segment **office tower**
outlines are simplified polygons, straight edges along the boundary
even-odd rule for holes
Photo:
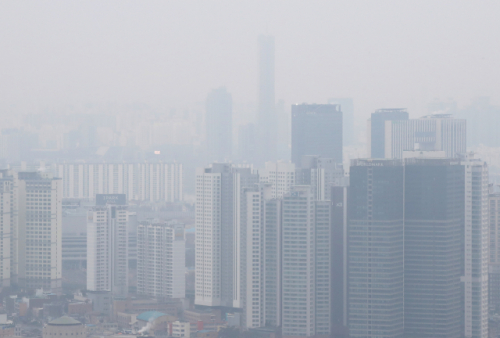
[[[292,162],[299,166],[303,155],[317,155],[321,157],[334,159],[337,163],[342,163],[342,113],[340,105],[322,104],[294,104],[292,107],[292,132],[291,137],[292,141],[291,146],[292,158]]]
[[[368,153],[371,158],[386,158],[385,134],[386,121],[391,121],[408,120],[409,116],[406,109],[392,108],[394,109],[380,109],[371,114],[371,118],[368,121],[368,133],[367,137]]]
[[[87,289],[93,291],[109,291],[116,296],[126,296],[128,293],[128,258],[127,251],[128,243],[127,233],[128,211],[125,194],[98,194],[96,197],[96,205],[88,211],[87,236]]]
[[[238,138],[238,157],[242,162],[249,163],[257,163],[258,151],[257,137],[257,133],[255,124],[249,123],[250,124],[243,125],[239,127]]]
[[[270,198],[281,198],[285,193],[289,192],[291,187],[295,184],[295,164],[291,163],[281,162],[266,162],[265,169],[260,171],[259,176],[261,182],[271,184],[272,193]]]
[[[408,336],[429,337],[459,337],[462,333],[462,317],[463,313],[461,276],[463,263],[463,247],[462,239],[464,228],[464,216],[465,170],[458,159],[407,158],[405,162],[405,189],[404,272],[404,316],[405,332]]]
[[[232,97],[230,93],[228,93],[225,87],[220,87],[220,88],[212,90],[208,95],[206,102],[206,114],[205,118],[206,126],[206,138],[208,158],[209,161],[222,161],[230,159],[232,154]]]
[[[62,248],[62,183],[60,179],[52,177],[51,173],[39,172],[18,172],[18,195],[18,270],[19,286],[28,289],[43,288],[56,293],[61,292]]]
[[[253,173],[250,168],[237,168],[229,164],[222,164],[214,163],[210,168],[198,168],[196,174],[196,214],[195,218],[196,232],[196,259],[195,305],[218,306],[234,307],[237,284],[234,279],[236,266],[239,258],[235,256],[240,244],[235,238],[238,234],[235,224],[240,217],[239,211],[240,201],[245,187],[250,187],[259,182],[258,174]]]
[[[275,161],[277,158],[277,134],[278,130],[277,123],[277,116],[275,106],[275,43],[273,36],[265,35],[260,35],[258,40],[259,46],[259,68],[258,91],[258,110],[257,114],[258,148],[259,163],[270,161]]]
[[[465,235],[464,239],[465,261],[463,281],[465,289],[465,316],[464,320],[465,330],[464,337],[479,337],[484,338],[488,337],[488,273],[489,251],[488,239],[489,229],[488,186],[489,180],[487,163],[475,158],[473,153],[462,155],[462,165],[465,170]]]
[[[461,154],[466,153],[466,120],[459,119],[455,119],[449,114],[436,114],[422,117],[418,119],[385,121],[385,150],[384,154],[385,158],[403,158],[403,152],[416,150],[425,151],[444,151],[447,158],[456,158]]]
[[[331,221],[331,311],[332,337],[348,337],[347,322],[347,211],[348,181],[344,180],[331,185],[329,191],[332,214]]]
[[[328,100],[328,104],[340,105],[343,116],[343,146],[350,146],[356,144],[358,141],[355,133],[354,122],[354,106],[352,98],[332,98]]]
[[[330,201],[315,201],[314,197],[309,186],[294,186],[291,192],[283,196],[282,236],[282,337],[312,337],[330,334],[330,264],[330,224],[331,220]]]
[[[137,288],[137,293],[159,298],[185,298],[185,248],[184,225],[176,221],[171,221],[167,222],[143,222],[138,227]]]
[[[497,313],[500,311],[500,193],[493,191],[489,196],[490,229],[489,238],[490,242],[489,247],[489,307],[491,310]]]
[[[63,180],[63,198],[83,198],[94,199],[97,194],[126,194],[129,201],[133,200],[157,202],[157,201],[174,202],[183,200],[183,165],[178,163],[148,162],[137,162],[135,163],[59,163],[55,165],[55,173]]]
[[[347,252],[348,280],[348,317],[349,333],[351,337],[401,337],[404,329],[404,295],[403,228],[403,203],[404,199],[403,190],[404,179],[402,162],[395,160],[353,160],[351,164],[348,204],[348,248]]]
[[[337,163],[334,159],[328,158],[322,158],[318,156],[306,155],[302,157],[302,160],[300,165],[296,172],[296,185],[310,185],[316,200],[329,200],[330,196],[330,188],[332,184],[337,185],[341,185],[346,184],[348,178],[344,176],[344,172],[342,163]]]

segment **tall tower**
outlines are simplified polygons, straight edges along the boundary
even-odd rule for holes
[[[283,196],[282,233],[282,337],[302,337],[329,336],[331,332],[330,285],[331,280],[330,269],[331,246],[330,242],[331,210],[329,201],[316,201],[309,186],[293,186],[291,192]]]
[[[403,240],[404,228],[404,193],[404,174],[402,162],[393,160],[355,160],[351,162],[350,175],[350,191],[348,199],[348,263],[348,311],[349,333],[351,337],[401,337],[404,329],[404,261],[404,244]]]
[[[275,94],[275,41],[273,36],[267,35],[260,35],[258,40],[259,44],[259,63],[258,96],[258,113],[257,117],[259,152],[261,162],[270,161],[275,161],[277,158],[277,131],[278,133]]]
[[[205,119],[206,123],[206,138],[209,161],[223,161],[231,159],[232,151],[232,97],[230,93],[229,94],[224,86],[213,90],[209,93],[206,102],[206,115]]]
[[[87,234],[87,289],[93,291],[111,291],[113,295],[122,296],[128,295],[128,235],[127,231],[128,215],[128,208],[126,204],[126,194],[98,194],[96,197],[96,206],[91,209],[88,213]]]
[[[296,104],[292,106],[292,144],[291,142],[292,161],[296,166],[300,166],[303,155],[317,155],[321,157],[334,159],[338,163],[342,163],[342,112],[339,105],[323,104]]]
[[[394,108],[389,109],[380,109],[371,114],[371,119],[368,120],[368,153],[371,158],[386,158],[385,153],[385,131],[386,121],[401,120],[408,120],[409,116],[406,109]]]
[[[62,270],[62,180],[53,177],[48,173],[32,172],[18,172],[18,205],[19,209],[18,226],[18,269],[19,285],[28,289],[43,288],[56,293],[61,292],[62,284],[61,278]]]

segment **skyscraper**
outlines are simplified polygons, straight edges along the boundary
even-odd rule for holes
[[[349,332],[351,337],[401,337],[404,329],[404,286],[403,237],[404,229],[403,196],[404,174],[402,162],[393,160],[355,160],[351,162],[350,175],[350,191],[348,201],[348,245],[347,254],[348,276],[348,310]]]
[[[281,198],[285,193],[289,192],[291,187],[295,184],[295,164],[291,163],[281,162],[266,162],[266,166],[265,169],[260,171],[259,176],[261,182],[265,183],[269,183],[271,185],[272,193],[271,198]]]
[[[409,116],[406,109],[392,108],[394,109],[380,109],[371,114],[371,119],[368,120],[368,152],[371,158],[386,158],[385,153],[385,125],[386,121],[399,120],[408,120]]]
[[[405,333],[409,336],[416,335],[420,337],[459,337],[462,333],[462,285],[460,281],[462,269],[462,237],[464,226],[465,169],[457,159],[407,158],[405,162],[405,231],[404,244],[405,280],[404,297]]]
[[[17,237],[13,234],[17,232],[17,201],[14,197],[15,193],[15,183],[13,174],[7,170],[1,170],[0,173],[0,234],[0,287],[8,287],[17,282],[17,272],[16,265],[18,260],[13,258],[17,256],[17,247],[14,242],[14,236],[17,241]]]
[[[500,193],[493,190],[489,197],[490,228],[489,241],[490,239],[489,248],[489,307],[496,312],[500,311]]]
[[[208,158],[209,161],[222,161],[231,159],[232,151],[232,97],[230,93],[228,93],[225,87],[212,90],[209,94],[206,101],[206,113],[205,117],[206,127],[206,138]]]
[[[128,235],[127,231],[128,213],[128,208],[126,204],[126,195],[122,194],[98,194],[96,197],[96,206],[91,208],[88,212],[87,235],[87,289],[93,291],[111,291],[113,295],[124,296],[128,295]]]
[[[176,221],[168,222],[144,222],[139,225],[137,238],[138,242],[137,273],[137,293],[159,298],[185,298],[185,248],[184,225]]]
[[[260,155],[259,162],[273,161],[277,161],[277,132],[278,132],[275,96],[275,41],[273,36],[267,35],[260,35],[258,40],[259,48],[259,68],[258,91],[258,105],[257,124],[259,149],[258,154]]]
[[[321,157],[334,159],[338,163],[342,163],[342,112],[339,105],[321,104],[296,104],[292,106],[292,162],[299,166],[304,155],[317,155]]]
[[[333,158],[322,158],[318,156],[307,155],[302,157],[301,165],[296,169],[296,185],[310,185],[316,200],[330,200],[330,188],[332,184],[337,185],[341,185],[347,181],[347,177],[344,176],[343,163],[337,163]]]
[[[19,209],[18,224],[18,270],[19,286],[27,288],[43,288],[56,293],[61,292],[62,284],[61,278],[62,270],[62,184],[60,179],[52,177],[51,173],[39,172],[18,172],[18,205]]]
[[[341,110],[343,114],[343,146],[350,146],[356,144],[358,141],[355,133],[354,118],[354,106],[352,98],[332,98],[328,100],[328,104],[335,104],[341,106]]]
[[[331,333],[330,312],[330,270],[331,266],[330,237],[331,210],[329,201],[315,201],[314,197],[309,186],[294,186],[291,192],[283,196],[282,240],[282,337],[311,337],[323,335],[327,336]]]
[[[250,187],[259,182],[258,175],[249,168],[237,168],[229,164],[214,163],[210,168],[198,168],[196,174],[196,214],[195,218],[196,232],[196,258],[195,262],[196,272],[195,295],[195,304],[199,305],[212,306],[241,307],[235,300],[237,284],[234,277],[236,273],[235,269],[238,265],[237,251],[240,250],[241,241],[237,239],[238,233],[238,223],[240,219],[240,204],[245,187]]]

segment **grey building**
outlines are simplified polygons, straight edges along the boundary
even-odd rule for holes
[[[380,109],[371,114],[371,118],[368,122],[368,152],[371,158],[385,158],[385,122],[395,120],[408,120],[409,116],[407,110],[398,108],[394,108],[390,109]]]
[[[292,106],[292,133],[291,137],[292,141],[291,146],[292,158],[292,162],[299,166],[304,155],[317,155],[321,157],[334,159],[337,163],[342,163],[342,147],[343,143],[342,138],[342,113],[340,105],[326,104],[296,104]]]
[[[492,312],[499,313],[500,311],[500,193],[496,192],[492,192],[489,196],[490,227],[489,241],[489,307]]]
[[[331,249],[330,236],[331,210],[329,201],[316,201],[309,186],[294,186],[291,191],[283,197],[282,238],[282,336],[287,337],[302,336],[306,337],[327,336],[331,334],[330,311],[330,287]]]
[[[464,225],[464,205],[465,173],[464,168],[459,161],[451,159],[421,159],[414,158],[405,160],[405,236],[404,240],[405,286],[404,290],[405,300],[405,332],[408,336],[429,337],[459,337],[462,329],[462,317],[463,313],[461,276],[463,263],[462,252],[462,240]]]
[[[404,287],[403,236],[404,226],[403,203],[404,197],[403,193],[404,177],[402,162],[394,160],[355,160],[351,162],[350,175],[350,190],[348,202],[348,246],[347,255],[348,277],[348,324],[350,337],[401,337],[404,329]]]
[[[206,102],[206,113],[205,117],[206,127],[206,138],[208,157],[209,155],[208,161],[222,161],[230,159],[232,154],[232,97],[230,93],[229,94],[224,86],[213,90],[209,93]]]
[[[358,143],[356,136],[355,128],[354,123],[354,104],[352,98],[332,98],[328,100],[328,104],[337,104],[341,106],[341,110],[343,113],[343,146],[350,146]]]

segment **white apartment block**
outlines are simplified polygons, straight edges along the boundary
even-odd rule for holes
[[[88,212],[87,235],[87,289],[93,291],[111,291],[113,295],[124,296],[128,295],[128,236],[127,232],[128,214],[125,195],[121,194],[117,194],[109,195],[105,194],[96,196],[96,206],[92,208]]]
[[[282,320],[281,324],[283,337],[303,337],[330,336],[330,330],[330,241],[330,222],[331,216],[330,205],[329,201],[316,201],[310,186],[295,186],[289,194],[283,197],[282,244]]]
[[[18,194],[18,269],[19,286],[29,288],[42,288],[56,293],[61,292],[62,254],[62,181],[48,173],[38,172],[19,172],[17,184]]]
[[[155,221],[153,222],[146,222],[139,225],[137,231],[137,248],[138,252],[137,263],[137,293],[159,298],[185,298],[185,246],[184,225],[176,221],[164,222]],[[187,333],[189,337],[189,331]]]
[[[237,269],[241,268],[238,263],[244,253],[239,246],[245,241],[239,234],[240,228],[236,225],[241,216],[240,202],[244,193],[244,188],[252,186],[258,183],[258,174],[253,173],[250,168],[237,168],[229,164],[220,164],[214,163],[210,168],[197,168],[196,177],[196,201],[195,224],[196,228],[195,291],[195,305],[241,307],[239,286],[241,282]]]
[[[179,338],[190,338],[190,331],[191,333],[190,327],[191,323],[187,322],[176,321],[172,323],[172,337]]]
[[[265,183],[270,183],[272,188],[271,192],[272,192],[271,198],[281,198],[285,193],[289,192],[290,188],[295,184],[295,163],[279,162],[266,162],[264,170],[259,171],[260,182]]]
[[[431,151],[445,151],[446,157],[455,158],[460,154],[466,153],[466,120],[462,119],[455,119],[449,114],[435,114],[422,117],[418,119],[385,121],[385,158],[394,158],[399,159],[403,158],[403,152],[416,150]]]
[[[462,278],[464,285],[464,299],[465,303],[464,332],[464,337],[477,337],[484,338],[488,337],[488,291],[489,243],[490,222],[489,217],[489,184],[488,167],[486,163],[474,158],[474,154],[466,154],[462,163],[465,168],[465,251],[464,274]]]
[[[182,164],[157,162],[153,163],[145,162],[135,163],[62,163],[56,164],[55,172],[63,181],[63,198],[83,198],[94,199],[96,194],[126,194],[129,200],[174,202],[183,200],[183,173]]]

